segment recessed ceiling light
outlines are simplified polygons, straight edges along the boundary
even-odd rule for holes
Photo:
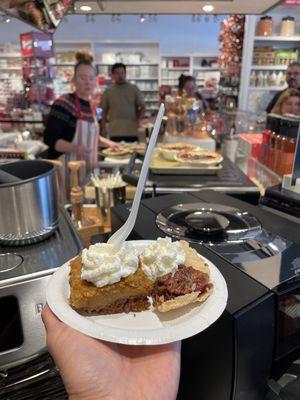
[[[80,5],[80,10],[85,11],[91,11],[92,9],[92,7],[87,5],[82,5],[81,7]]]
[[[214,6],[212,5],[206,4],[208,5],[204,5],[202,8],[203,11],[206,12],[212,12],[214,10]]]

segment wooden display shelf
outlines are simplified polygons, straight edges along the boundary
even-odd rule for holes
[[[104,218],[99,208],[95,205],[83,205],[84,224],[82,227],[77,229],[84,246],[87,247],[91,244],[91,239],[94,235],[106,233],[111,231],[110,209]]]

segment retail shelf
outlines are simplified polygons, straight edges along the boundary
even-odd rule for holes
[[[5,58],[21,58],[21,54],[19,53],[0,53],[0,59]]]
[[[75,65],[75,63],[59,63],[55,64],[51,64],[55,67],[74,67]]]
[[[254,39],[256,41],[271,41],[288,42],[300,42],[300,36],[282,37],[284,36],[255,36]]]
[[[251,91],[280,91],[285,89],[287,87],[283,86],[259,86],[255,87],[250,86],[249,89]]]
[[[161,70],[168,71],[189,71],[190,69],[190,67],[164,67],[162,68],[161,69]]]
[[[251,68],[253,70],[282,70],[282,71],[287,69],[287,66],[285,65],[252,65]]]
[[[16,70],[21,71],[22,69],[22,67],[6,67],[0,66],[0,69],[5,71]]]
[[[193,67],[193,70],[198,71],[219,71],[220,68],[218,67]]]
[[[158,77],[144,77],[134,78],[128,77],[126,78],[130,81],[134,80],[135,81],[141,80],[142,81],[148,80],[153,81],[157,81],[158,79]]]
[[[137,66],[157,66],[160,64],[156,63],[143,63],[135,64],[129,63],[131,64],[125,63],[126,67]],[[112,63],[96,63],[97,66],[111,66],[114,64]]]

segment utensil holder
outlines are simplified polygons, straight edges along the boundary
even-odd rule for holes
[[[102,217],[106,218],[107,217],[108,211],[111,207],[116,206],[116,205],[125,203],[126,197],[126,186],[121,186],[123,187],[111,188],[99,187],[95,187],[96,195],[96,203],[100,210],[102,214]]]

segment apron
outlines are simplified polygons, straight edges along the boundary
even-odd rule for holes
[[[76,129],[72,144],[79,146],[84,146],[91,150],[91,152],[84,156],[80,156],[75,153],[65,153],[61,158],[64,164],[65,186],[67,199],[69,197],[71,188],[70,175],[70,171],[67,165],[69,161],[86,160],[86,166],[79,169],[79,184],[82,188],[86,183],[86,179],[96,166],[97,168],[98,153],[99,127],[96,115],[96,110],[91,106],[94,121],[91,122],[83,120],[80,104],[80,100],[75,93],[76,117],[77,115]]]

